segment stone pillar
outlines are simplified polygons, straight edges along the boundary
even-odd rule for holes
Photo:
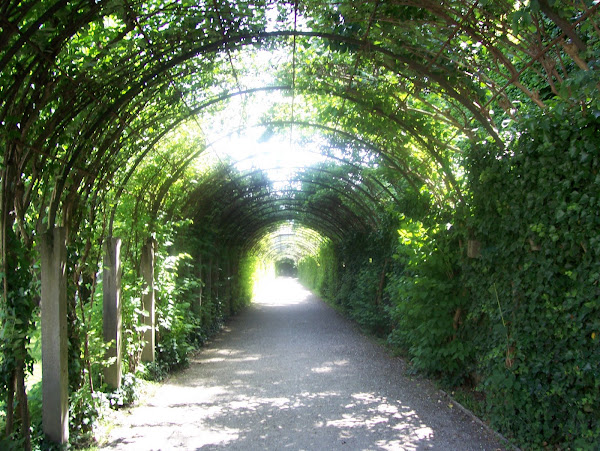
[[[231,258],[229,253],[226,258],[225,266],[224,270],[225,282],[225,286],[224,288],[227,305],[227,311],[229,317],[234,313],[233,304],[233,300],[231,286],[231,265],[230,260]]]
[[[68,421],[68,350],[67,325],[66,254],[66,228],[55,228],[42,235],[40,248],[41,260],[41,314],[42,336],[42,417],[43,431],[52,442],[63,444],[68,443],[69,436]]]
[[[121,352],[122,341],[121,336],[122,321],[121,314],[121,279],[120,252],[121,240],[118,238],[108,237],[104,244],[103,296],[103,327],[104,341],[111,344],[107,352],[105,357],[114,359],[113,363],[104,369],[104,375],[105,381],[109,387],[116,389],[120,387],[121,383],[121,365],[122,361]]]
[[[141,308],[145,313],[142,317],[142,322],[146,327],[143,333],[143,338],[145,342],[141,357],[142,362],[155,362],[155,290],[154,279],[155,251],[156,241],[150,237],[142,249],[140,265],[141,272],[143,279],[143,292],[141,298]]]
[[[223,304],[220,298],[220,292],[219,288],[220,282],[220,261],[217,255],[215,264],[213,268],[214,273],[212,277],[212,281],[214,297],[215,301],[218,303],[219,309],[218,311],[223,315]]]
[[[213,299],[214,299],[212,287],[212,273],[213,269],[212,260],[212,254],[209,258],[206,270],[206,292],[208,301],[212,303]]]
[[[201,314],[202,305],[203,287],[204,282],[202,278],[202,255],[199,253],[195,268],[196,274],[199,280],[198,293],[196,299],[193,303],[193,310],[197,315]]]
[[[203,296],[204,302],[208,302],[208,309],[205,309],[206,314],[203,317],[203,324],[210,326],[213,324],[215,317],[217,313],[217,307],[214,301],[214,298],[212,290],[212,255],[210,255],[205,270],[205,275],[206,279],[205,290],[203,290]]]
[[[231,281],[232,292],[231,294],[232,298],[232,302],[237,302],[239,297],[239,292],[238,275],[239,257],[236,255],[234,255],[233,266],[232,264]]]

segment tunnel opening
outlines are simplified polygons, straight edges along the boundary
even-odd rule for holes
[[[292,260],[293,259],[287,259],[283,259],[276,261],[276,275],[280,277],[285,277],[296,278],[298,273],[297,263]]]
[[[600,42],[597,1],[494,2],[465,0],[410,2],[170,1],[133,2],[121,0],[65,2],[7,0],[0,8],[1,281],[0,445],[18,443],[30,450],[42,439],[64,444],[91,436],[99,391],[113,404],[123,401],[123,383],[139,376],[160,379],[169,371],[186,365],[189,350],[202,344],[229,318],[250,303],[257,280],[294,267],[299,280],[406,357],[413,368],[453,386],[476,387],[484,393],[487,420],[524,447],[590,447],[599,441],[600,427],[590,413],[598,410],[598,364],[598,214]],[[36,379],[42,359],[49,363],[42,381]]]

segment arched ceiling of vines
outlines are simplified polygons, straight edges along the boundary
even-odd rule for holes
[[[333,240],[347,233],[375,228],[380,213],[406,191],[428,192],[435,203],[461,202],[462,184],[459,160],[465,141],[486,140],[501,147],[510,136],[505,125],[534,108],[550,108],[558,96],[584,106],[592,99],[568,90],[569,80],[588,78],[593,85],[598,79],[594,58],[600,36],[599,2],[590,0],[446,0],[295,1],[81,0],[4,1],[0,7],[0,118],[4,156],[3,180],[9,204],[15,198],[14,219],[23,225],[64,223],[75,228],[83,224],[82,200],[117,205],[127,196],[145,200],[150,216],[162,210],[188,218],[213,218],[230,240],[241,240],[254,247],[264,235],[299,223]],[[257,130],[268,140],[290,141],[289,151],[310,147],[325,156],[310,169],[300,168],[286,180],[272,180],[261,170],[236,168],[236,163],[223,155],[219,142]]]

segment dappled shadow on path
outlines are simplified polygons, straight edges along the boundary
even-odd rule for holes
[[[408,450],[425,449],[482,449],[482,445],[474,442],[469,447],[473,427],[466,418],[452,418],[458,414],[434,397],[438,394],[423,384],[402,377],[402,362],[389,357],[374,344],[360,336],[350,325],[304,290],[291,293],[294,283],[278,281],[279,296],[263,297],[194,358],[189,369],[173,378],[144,406],[138,408],[112,436],[116,438],[106,447],[117,449],[289,449],[297,450],[352,449]]]

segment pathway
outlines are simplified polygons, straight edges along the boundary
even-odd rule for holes
[[[257,450],[412,450],[423,449],[456,450],[502,450],[499,442],[425,381],[406,377],[401,359],[390,357],[386,351],[359,333],[353,325],[304,289],[294,279],[276,279],[270,293],[263,293],[259,300],[229,323],[228,327],[193,359],[189,369],[170,378],[144,406],[137,407],[112,431],[105,449],[141,450],[200,449]]]

